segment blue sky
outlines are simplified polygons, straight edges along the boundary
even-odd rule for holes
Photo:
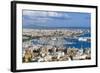
[[[84,27],[89,28],[91,24],[91,20],[90,22],[91,18],[91,14],[90,13],[86,13],[72,12],[62,12],[54,11],[56,12],[52,11],[36,11],[32,10],[34,11],[30,10],[23,10],[23,18],[22,16],[23,20],[23,28],[60,28],[75,27]]]

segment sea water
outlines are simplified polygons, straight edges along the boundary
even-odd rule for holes
[[[61,46],[65,46],[63,47],[68,48],[70,47],[71,48],[75,47],[73,48],[79,48],[77,49],[84,48],[91,48],[91,41],[84,41],[84,39],[85,39],[89,38],[90,40],[91,36],[90,32],[87,32],[81,35],[76,38],[72,37],[63,37],[61,40],[61,36],[59,37],[60,36],[56,37],[47,37],[50,38],[57,38],[60,40],[58,41],[54,40],[56,41],[52,40],[47,40],[43,39],[41,40],[37,38],[38,39],[34,38],[36,39],[32,39],[32,44],[37,45],[37,44],[44,45],[44,44],[47,45],[51,45],[50,42],[54,42],[56,46],[58,44]],[[83,38],[83,40],[79,40],[81,38]],[[62,42],[63,43],[61,43],[61,42]],[[53,46],[54,46],[54,45],[53,44]],[[59,43],[60,43],[60,44],[59,44]]]

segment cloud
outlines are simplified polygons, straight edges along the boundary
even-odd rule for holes
[[[43,23],[41,24],[46,23],[48,23],[56,20],[57,19],[61,19],[59,20],[63,19],[66,19],[66,16],[68,19],[68,14],[66,12],[66,14],[61,12],[47,11],[37,11],[27,10],[23,10],[23,16],[24,22],[31,23]]]
[[[38,11],[32,10],[34,11],[30,10],[24,10],[23,13],[23,25],[26,26],[26,24],[28,28],[28,26],[33,27],[90,27],[91,21],[90,23],[91,15],[92,14],[87,13],[83,13],[69,12],[62,12],[54,11],[56,12],[52,11]]]
[[[53,19],[47,18],[34,18],[26,19],[24,18],[23,20],[28,22],[31,23],[45,23],[52,20]]]
[[[24,23],[24,25],[30,25],[30,26],[34,26],[35,27],[34,25],[36,25],[36,26],[43,26],[44,27],[45,26],[46,27],[46,26],[50,26],[51,27],[52,26],[53,27],[53,26],[61,26],[60,24],[61,24],[69,19],[69,15],[66,13],[65,12],[54,12],[54,11],[35,11],[35,10],[32,11],[32,10],[23,10],[23,23]],[[51,24],[52,22],[53,24]],[[66,26],[64,25],[64,26]],[[60,22],[59,21],[60,21]],[[55,25],[54,24],[55,24]]]
[[[47,12],[48,16],[53,17],[62,17],[63,15],[63,14],[56,12]]]
[[[23,16],[24,15],[28,16],[33,17],[31,16],[36,17],[56,17],[61,18],[59,17],[63,18],[61,17],[65,18],[68,18],[70,16],[68,14],[63,12],[64,13],[60,12],[48,11],[36,11],[28,10],[24,10],[23,12]]]
[[[47,11],[35,11],[29,10],[31,11],[28,10],[24,10],[23,13],[23,15],[29,16],[40,17],[44,17],[48,16],[48,15]]]

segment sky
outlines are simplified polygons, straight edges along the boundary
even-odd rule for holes
[[[91,14],[89,13],[84,13],[80,12],[82,13],[76,12],[66,12],[52,11],[42,11],[28,10],[23,10],[22,19],[23,24],[23,28],[62,28],[75,27],[79,27],[90,28],[91,24],[91,20],[90,22],[91,18]]]

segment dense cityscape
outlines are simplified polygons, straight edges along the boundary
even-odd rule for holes
[[[35,62],[47,62],[58,61],[62,61],[79,60],[90,60],[91,58],[91,48],[90,43],[91,45],[91,39],[89,35],[90,31],[89,29],[23,29],[23,48],[22,46],[23,50],[23,61],[24,63]],[[87,34],[88,32],[88,36],[81,36]],[[78,43],[80,44],[77,44]]]

